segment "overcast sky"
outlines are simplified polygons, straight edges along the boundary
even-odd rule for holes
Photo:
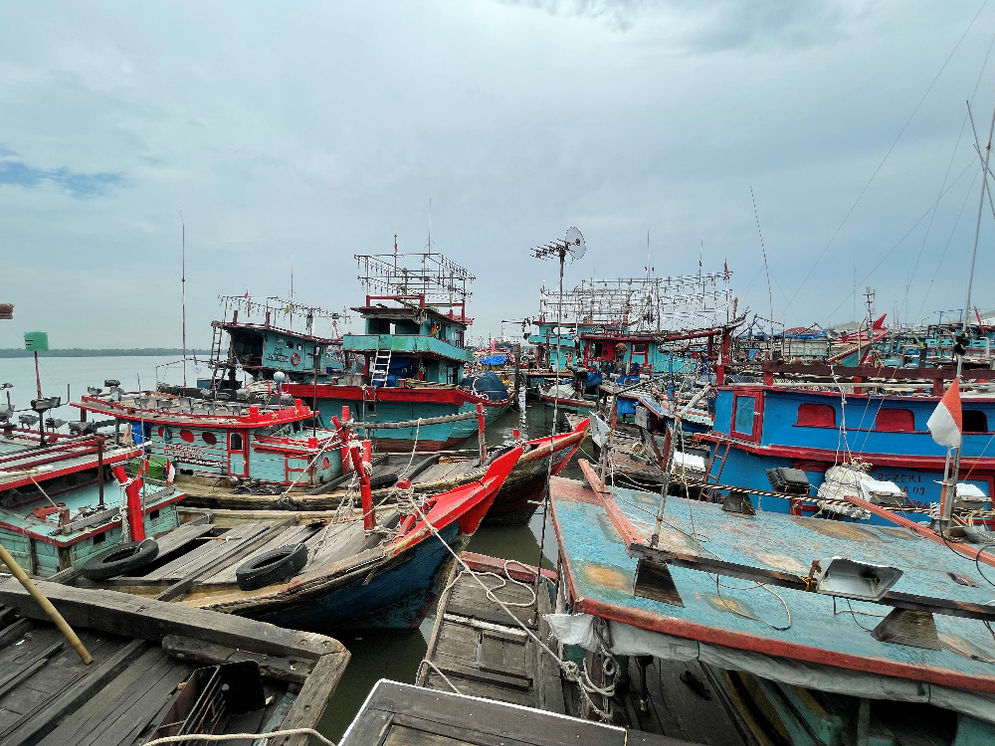
[[[576,225],[586,236],[588,253],[566,271],[568,287],[584,277],[641,276],[649,260],[658,275],[679,274],[730,267],[741,306],[796,326],[852,319],[854,285],[876,289],[878,310],[916,321],[937,310],[962,307],[982,181],[964,101],[971,99],[977,128],[985,140],[995,104],[995,61],[988,58],[995,30],[995,4],[963,1],[812,2],[761,0],[746,2],[551,0],[440,2],[3,3],[0,7],[0,301],[16,303],[15,321],[0,321],[0,347],[20,347],[24,330],[48,330],[52,346],[179,346],[181,211],[186,225],[188,342],[208,347],[219,293],[289,294],[292,263],[296,298],[335,309],[363,301],[352,254],[392,250],[395,232],[402,252],[425,248],[431,207],[432,245],[475,272],[472,335],[498,331],[500,319],[536,315],[539,287],[557,281],[555,264],[531,259],[528,250]],[[993,216],[985,205],[973,302],[993,308]],[[750,188],[756,201],[772,289],[769,295]]]

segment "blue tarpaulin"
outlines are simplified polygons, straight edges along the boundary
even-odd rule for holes
[[[504,384],[496,373],[488,371],[472,376],[467,377],[462,380],[460,386],[488,399],[492,401],[500,401],[509,397],[508,391]]]
[[[507,355],[492,355],[481,359],[480,362],[482,365],[493,366],[502,365],[506,363],[508,358]]]

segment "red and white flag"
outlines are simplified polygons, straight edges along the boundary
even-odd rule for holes
[[[960,447],[962,435],[962,412],[958,380],[955,379],[927,421],[927,426],[935,443],[949,447]]]

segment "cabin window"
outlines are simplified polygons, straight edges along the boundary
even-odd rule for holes
[[[286,343],[286,347],[293,350],[294,344],[295,343],[291,340],[287,340]]]
[[[817,427],[835,428],[836,424],[836,415],[835,408],[830,404],[803,403],[798,407],[797,420],[796,424],[800,426]]]
[[[632,354],[641,355],[645,355],[647,350],[647,344],[644,342],[640,343],[633,343],[632,350]]]
[[[243,442],[242,435],[236,432],[230,434],[229,445],[229,451],[241,451],[243,448]]]
[[[194,441],[195,437],[192,431],[184,428],[179,431],[179,437],[184,441],[189,443]]]
[[[106,540],[107,536],[106,532],[102,533],[98,533],[93,536],[93,544],[96,545],[102,543]]]
[[[747,434],[751,435],[753,431],[755,407],[756,401],[753,396],[740,396],[735,398],[735,410],[734,431],[738,433]]]
[[[875,420],[875,429],[888,432],[915,432],[914,416],[912,410],[902,409],[882,409],[877,414]]]
[[[962,423],[964,432],[977,433],[988,433],[987,418],[985,411],[964,409],[962,413]]]
[[[149,513],[149,520],[152,521],[158,519],[160,514],[158,509],[154,510]]]
[[[201,437],[205,443],[212,446],[217,444],[217,439],[214,433],[205,431],[203,432]]]

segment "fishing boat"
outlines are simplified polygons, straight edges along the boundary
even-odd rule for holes
[[[277,372],[295,382],[327,382],[331,376],[342,375],[345,365],[338,322],[348,320],[348,314],[277,297],[260,298],[247,294],[221,296],[222,318],[212,322],[213,333],[210,362],[213,372],[211,380],[198,381],[198,386],[204,388],[235,390],[239,388],[237,373],[242,370],[256,381],[273,380]],[[316,323],[322,320],[331,323],[330,335],[316,334]],[[302,329],[292,329],[295,319],[304,325]]]
[[[866,479],[894,483],[907,495],[898,501],[906,517],[922,522],[930,520],[930,505],[938,504],[946,451],[933,441],[926,423],[939,402],[944,382],[956,376],[950,368],[903,368],[849,367],[764,362],[762,380],[754,383],[718,385],[715,390],[713,429],[695,437],[710,446],[708,482],[764,490],[773,487],[767,476],[785,469],[799,470],[813,489],[822,485],[828,471],[844,463],[863,469]],[[963,399],[963,442],[960,481],[989,497],[995,487],[995,457],[986,452],[995,427],[995,400],[989,388],[995,374],[992,370],[971,370]],[[770,508],[811,514],[820,510],[815,502],[777,500]]]
[[[349,455],[360,472],[361,512],[194,511],[178,529],[155,537],[160,551],[155,561],[121,574],[106,573],[99,567],[84,567],[77,584],[153,596],[172,590],[172,598],[183,605],[237,614],[292,628],[326,632],[338,629],[414,628],[425,616],[453,554],[469,542],[522,451],[516,446],[494,460],[478,480],[442,493],[419,497],[403,488],[392,506],[377,511],[373,503],[369,471],[363,463],[370,450],[352,442]]]
[[[989,743],[995,736],[995,657],[991,656],[992,585],[980,566],[995,564],[994,556],[894,516],[887,526],[857,525],[718,504],[606,486],[583,460],[584,482],[556,478],[551,485],[551,510],[559,551],[561,613],[546,616],[562,649],[586,655],[592,682],[617,719],[643,715],[618,709],[612,698],[628,667],[628,682],[647,698],[660,690],[645,673],[647,666],[692,671],[679,680],[705,698],[721,701],[751,742],[833,744],[856,732],[860,743]],[[661,709],[652,705],[644,716],[650,722]]]
[[[123,467],[141,456],[141,448],[107,443],[102,435],[88,434],[73,436],[47,434],[10,426],[0,429],[0,541],[28,574],[45,578],[111,551],[126,554],[151,551],[151,547],[138,548],[145,535],[167,531],[178,526],[177,505],[184,495],[173,486],[141,477],[128,477]]]
[[[205,743],[198,735],[209,739],[244,734],[236,743],[251,743],[261,734],[290,730],[281,742],[287,746],[306,746],[340,680],[350,653],[335,639],[156,600],[107,591],[76,588],[42,580],[35,583],[77,635],[79,655],[29,594],[11,577],[0,584],[0,662],[4,680],[0,692],[0,741],[6,744],[49,744],[53,746],[141,745],[157,738],[179,736],[186,744]]]
[[[356,255],[366,293],[365,305],[353,308],[365,320],[365,334],[344,334],[342,341],[344,353],[362,360],[359,373],[342,376],[332,383],[286,384],[287,393],[311,403],[327,422],[348,407],[351,419],[362,425],[380,450],[437,450],[454,447],[476,433],[478,404],[489,425],[512,404],[502,380],[493,372],[465,376],[464,368],[472,359],[472,352],[465,347],[465,332],[473,320],[466,315],[466,302],[474,275],[442,254],[431,252]]]
[[[214,490],[220,486],[259,485],[317,487],[342,474],[340,433],[315,426],[313,411],[302,402],[285,395],[241,391],[230,397],[217,397],[196,388],[174,395],[165,391],[126,393],[113,386],[106,393],[96,389],[72,405],[84,412],[108,418],[113,425],[115,443],[142,445],[164,470],[167,462],[190,493]]]

